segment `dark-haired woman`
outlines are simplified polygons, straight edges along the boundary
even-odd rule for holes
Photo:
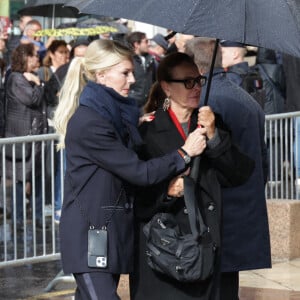
[[[158,82],[152,88],[149,101],[146,105],[146,113],[156,110],[154,121],[144,122],[141,126],[140,131],[144,141],[144,147],[141,152],[141,157],[146,160],[160,156],[179,147],[184,143],[186,136],[200,124],[207,141],[206,148],[201,156],[198,179],[196,185],[198,203],[204,219],[212,235],[213,240],[217,248],[217,258],[213,275],[205,281],[188,283],[180,282],[165,275],[154,271],[147,265],[147,258],[146,239],[143,232],[143,227],[157,212],[168,212],[174,215],[183,233],[190,233],[188,216],[183,197],[184,188],[182,176],[169,179],[157,185],[142,190],[135,204],[136,226],[136,250],[134,270],[130,277],[131,287],[131,300],[160,300],[164,299],[181,300],[215,300],[219,299],[218,291],[219,283],[219,250],[221,246],[220,228],[221,220],[221,209],[220,186],[229,186],[241,184],[246,180],[253,170],[253,162],[242,154],[232,145],[230,135],[225,129],[221,121],[211,110],[208,106],[204,106],[198,111],[201,89],[206,82],[206,78],[200,75],[197,67],[192,58],[185,54],[177,52],[166,56],[160,63],[157,73]]]
[[[21,44],[12,52],[11,73],[8,78],[6,86],[6,112],[5,135],[7,137],[25,136],[38,134],[42,134],[45,126],[42,112],[43,100],[43,85],[39,78],[34,72],[39,66],[39,60],[36,48],[33,44]],[[34,157],[32,157],[29,145],[26,145],[25,158],[25,177],[23,174],[24,169],[21,156],[17,157],[21,151],[16,151],[16,156],[15,169],[13,169],[13,159],[12,154],[7,148],[6,155],[7,158],[6,163],[7,175],[11,179],[14,171],[16,175],[16,214],[17,220],[22,226],[23,220],[23,190],[25,183],[32,183],[32,159],[35,159],[35,177],[36,215],[37,224],[39,227],[42,223],[42,208],[41,185],[38,167],[40,163],[39,154],[40,148],[38,143],[36,143]]]

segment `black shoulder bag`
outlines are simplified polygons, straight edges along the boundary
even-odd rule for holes
[[[213,272],[216,253],[216,248],[209,231],[202,218],[195,196],[195,184],[192,178],[184,176],[184,199],[188,214],[191,231],[192,233],[183,235],[173,215],[169,213],[158,213],[144,226],[143,230],[146,237],[146,242],[147,250],[146,252],[148,265],[155,271],[162,273],[172,278],[182,282],[192,282],[205,280],[211,276]]]

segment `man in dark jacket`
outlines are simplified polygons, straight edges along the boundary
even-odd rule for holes
[[[148,41],[147,37],[145,33],[136,31],[131,33],[127,38],[127,41],[134,51],[134,69],[135,83],[130,87],[130,91],[129,96],[135,99],[138,107],[142,108],[147,100],[150,88],[154,82],[156,75],[155,60],[153,56],[149,54],[148,49]]]
[[[300,58],[285,54],[283,56],[283,67],[286,80],[286,111],[291,112],[300,111],[300,103],[299,99],[300,85]],[[295,150],[294,152],[296,179],[296,189],[299,196],[300,194],[300,155],[299,150],[296,152]],[[297,143],[295,141],[294,149],[299,149],[300,143],[300,117],[296,117],[294,120],[294,130],[295,140]]]
[[[267,178],[267,153],[264,141],[264,113],[260,106],[248,93],[226,78],[221,67],[221,54],[218,50],[208,103],[214,112],[220,114],[231,132],[234,143],[238,145],[241,150],[255,161],[255,169],[249,180],[244,184],[238,187],[222,189],[223,211],[221,257],[221,300],[237,300],[239,287],[239,271],[271,267],[270,243],[265,193],[264,189]],[[201,74],[207,74],[209,70],[215,43],[213,39],[195,38],[186,43],[186,52],[193,56]],[[206,87],[203,88],[201,95],[201,106],[206,93]]]

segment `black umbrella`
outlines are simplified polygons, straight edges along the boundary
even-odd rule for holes
[[[300,56],[300,0],[213,0],[209,1],[205,0],[149,0],[145,1],[137,0],[88,0],[84,1],[76,0],[70,0],[66,5],[74,6],[82,12],[92,14],[98,13],[103,15],[134,20],[165,27],[181,33],[225,39],[276,50],[296,56]]]
[[[80,14],[78,10],[74,7],[66,7],[64,4],[68,1],[60,0],[28,0],[25,6],[25,7],[18,11],[18,15],[22,15],[39,16],[55,18],[55,17],[74,18],[78,18],[84,15]]]

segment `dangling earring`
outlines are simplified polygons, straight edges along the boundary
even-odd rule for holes
[[[166,111],[169,109],[170,105],[170,99],[167,97],[166,97],[163,104],[163,110]]]

